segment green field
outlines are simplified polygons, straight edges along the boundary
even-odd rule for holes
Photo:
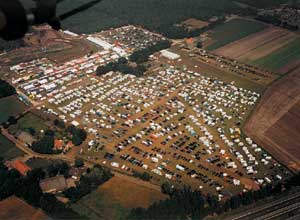
[[[268,27],[265,24],[255,21],[240,19],[234,19],[221,25],[212,30],[212,34],[209,36],[211,37],[214,42],[205,48],[210,51],[217,49],[235,41],[239,40],[250,35],[263,30]]]
[[[22,156],[25,154],[20,150],[10,141],[4,136],[0,134],[0,157],[1,157],[5,160],[13,159],[13,158],[17,157]]]
[[[97,191],[95,191],[85,197],[75,204],[72,204],[72,209],[78,213],[82,215],[86,216],[90,219],[109,220],[125,220],[127,215],[128,215],[130,210],[125,208],[121,205],[115,201],[113,201],[109,195],[105,193]]]
[[[11,96],[9,97],[8,97],[0,99],[0,107],[1,105],[0,112],[0,123],[6,122],[10,116],[15,116],[21,113],[26,110],[26,105],[19,101],[16,96]]]
[[[115,176],[108,181],[102,185],[95,191],[84,197],[78,202],[71,207],[77,212],[84,215],[89,217],[90,219],[109,220],[121,220],[126,219],[126,215],[128,215],[131,209],[139,207],[147,208],[148,207],[155,202],[166,199],[167,196],[158,191],[143,185],[144,184],[141,180],[137,180],[132,177],[117,177]]]
[[[35,136],[37,136],[39,135],[41,130],[47,130],[48,127],[46,126],[44,121],[42,119],[35,115],[31,113],[27,113],[25,116],[19,119],[16,125],[13,125],[9,127],[9,129],[10,133],[15,134],[19,131],[29,132],[29,129],[32,128],[35,130],[36,134]]]
[[[271,70],[275,72],[277,71],[288,64],[294,61],[296,61],[300,59],[300,41],[299,39],[295,39],[295,40],[283,47],[269,55],[252,62],[252,64]]]

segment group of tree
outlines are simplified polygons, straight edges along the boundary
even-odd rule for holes
[[[146,67],[143,65],[138,65],[135,67],[131,66],[126,58],[122,57],[115,62],[111,62],[107,64],[104,66],[99,66],[96,71],[96,74],[99,76],[105,75],[107,73],[112,71],[116,72],[120,72],[124,74],[129,74],[134,75],[138,77],[142,76],[145,71],[146,71]]]
[[[147,172],[139,172],[134,170],[133,172],[133,176],[141,179],[145,181],[150,181],[151,179],[151,175]]]
[[[4,165],[3,160],[0,159],[0,201],[14,195],[24,200],[29,204],[35,207],[40,208],[45,211],[47,215],[54,218],[61,219],[80,219],[83,217],[64,205],[62,202],[58,201],[55,196],[51,194],[43,193],[39,185],[40,180],[44,178],[46,174],[42,169],[35,169],[28,172],[26,176],[22,176],[14,169],[10,170]]]
[[[31,148],[34,151],[38,153],[45,154],[50,154],[57,153],[54,149],[54,132],[49,130],[47,131],[46,131],[41,139],[36,141],[32,143]]]
[[[5,41],[1,39],[0,40],[0,54],[2,50],[7,52],[18,48],[23,47],[25,46],[24,42],[21,38],[21,40],[7,41]]]
[[[204,195],[199,191],[194,191],[187,187],[180,189],[173,188],[170,183],[164,183],[161,187],[162,192],[168,194],[170,197],[166,200],[155,203],[147,209],[139,208],[133,209],[129,215],[129,219],[195,219],[199,220],[208,215],[220,214],[244,206],[252,204],[267,197],[278,195],[284,190],[288,190],[296,186],[300,187],[300,174],[298,174],[285,181],[284,183],[280,183],[273,185],[266,185],[255,191],[248,191],[234,196],[222,202],[219,202],[216,196],[210,195]]]
[[[166,49],[170,47],[171,46],[171,42],[167,40],[162,40],[153,45],[143,49],[139,50],[135,52],[129,57],[130,61],[138,63],[143,63],[148,61],[149,60],[149,56],[155,53],[164,49]]]
[[[57,119],[55,119],[53,123],[53,124],[59,128],[64,129],[65,128],[65,124],[63,120]]]
[[[79,200],[84,196],[88,194],[99,187],[99,185],[100,185],[109,180],[113,175],[109,169],[101,166],[99,165],[95,165],[92,169],[88,169],[86,174],[81,177],[79,183],[77,183],[76,187],[72,187],[64,191],[64,195],[68,198],[69,198],[71,202],[75,202]]]
[[[16,94],[16,92],[15,88],[10,85],[10,84],[5,81],[0,79],[0,98],[1,98],[13,95],[14,94]]]
[[[63,25],[65,29],[69,29],[78,33],[89,33],[101,30],[105,30],[130,24],[141,26],[151,31],[163,34],[167,37],[172,38],[177,36],[182,37],[187,37],[188,32],[183,28],[176,25],[190,18],[193,18],[207,21],[214,16],[224,16],[228,14],[241,14],[248,13],[249,10],[241,7],[232,0],[191,0],[187,1],[181,0],[150,0],[111,0],[107,1],[103,1],[90,9],[80,13],[77,15],[64,20]],[[63,13],[69,6],[67,3],[62,3],[59,8]],[[84,0],[79,0],[75,3],[79,4],[86,1]]]
[[[69,178],[69,173],[70,167],[66,162],[60,161],[58,162],[54,162],[50,164],[50,165],[46,167],[45,171],[48,177],[54,177],[58,175],[62,175],[67,178],[68,176]]]
[[[79,146],[80,145],[85,141],[87,136],[87,132],[84,129],[75,127],[74,125],[69,125],[66,129],[66,131],[70,133],[72,136],[71,141],[72,139],[72,143],[76,146]]]
[[[274,15],[275,16],[271,15],[259,15],[255,18],[258,20],[268,23],[270,23],[276,26],[281,26],[279,27],[285,28],[292,31],[296,31],[300,28],[298,26],[289,24],[286,22],[282,22],[280,18],[278,16]]]

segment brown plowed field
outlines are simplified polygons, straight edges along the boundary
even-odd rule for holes
[[[289,33],[284,35],[279,38],[273,40],[253,50],[246,53],[238,58],[241,62],[250,62],[255,61],[261,58],[269,55],[285,46],[289,43],[296,39],[296,37],[293,33]]]
[[[261,101],[253,114],[245,126],[245,133],[252,138],[274,156],[279,161],[295,171],[300,171],[300,92],[300,70],[298,69],[273,84],[265,93]]]
[[[3,220],[44,220],[49,219],[42,211],[35,208],[18,198],[14,196],[13,196],[1,201],[0,202],[0,219]]]
[[[296,35],[292,33],[282,29],[274,27],[271,27],[267,29],[257,33],[251,35],[242,39],[227,45],[214,51],[218,55],[229,57],[244,62],[250,62],[270,54],[280,48],[284,46],[292,40],[295,39]]]

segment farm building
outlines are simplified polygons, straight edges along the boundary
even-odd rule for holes
[[[10,169],[14,169],[18,171],[21,175],[26,176],[24,175],[28,174],[26,173],[32,169],[29,167],[23,162],[19,160],[14,160],[16,161],[8,161],[4,164]]]
[[[177,54],[169,51],[167,50],[162,50],[161,53],[162,56],[166,58],[171,60],[175,60],[180,58],[180,55]]]

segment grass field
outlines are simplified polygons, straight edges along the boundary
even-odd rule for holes
[[[13,125],[9,127],[9,131],[14,134],[18,131],[22,131],[29,132],[29,128],[33,128],[36,132],[36,135],[38,135],[42,129],[43,130],[45,131],[48,128],[43,120],[37,116],[31,113],[27,113],[25,116],[19,119],[16,125]]]
[[[162,200],[167,197],[158,191],[154,190],[124,179],[119,177],[113,177],[113,178],[99,187],[97,191],[95,191],[88,195],[72,206],[73,209],[93,219],[98,219],[117,220],[124,219],[129,212],[131,208],[142,207],[147,207],[156,201]]]
[[[14,143],[13,143],[7,139],[7,138],[0,134],[0,157],[1,157],[5,160],[9,160],[17,157],[22,156],[25,154],[15,146]]]
[[[276,72],[277,71],[285,66],[290,63],[300,59],[300,41],[297,37],[297,39],[288,44],[284,47],[267,56],[261,58],[253,62],[252,63],[252,64],[260,66],[264,68],[266,68]]]
[[[62,161],[55,160],[51,160],[40,158],[32,158],[28,160],[27,159],[26,164],[33,169],[41,168],[44,169],[48,167],[53,164],[61,162]]]
[[[214,29],[210,37],[212,38],[213,42],[212,44],[208,45],[206,49],[210,51],[215,50],[221,47],[233,42],[241,39],[248,36],[249,35],[263,30],[268,27],[264,24],[259,22],[248,20],[241,19],[237,18],[239,19],[234,19],[219,26]]]
[[[11,116],[15,116],[21,113],[26,110],[26,106],[21,102],[18,100],[16,96],[11,96],[9,97],[8,97],[0,99],[0,107],[1,105],[0,112],[0,123],[2,123],[6,121]]]

